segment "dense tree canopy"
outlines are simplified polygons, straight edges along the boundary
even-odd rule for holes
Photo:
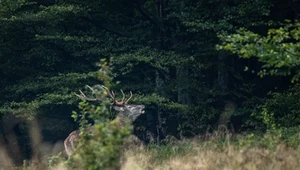
[[[148,141],[150,134],[157,143],[170,134],[180,138],[202,133],[223,124],[231,128],[235,132],[248,129],[266,128],[264,122],[259,115],[271,106],[264,104],[269,92],[275,90],[279,93],[287,89],[291,79],[289,75],[295,80],[299,78],[299,42],[299,23],[294,21],[299,17],[299,1],[269,0],[163,0],[152,1],[144,0],[102,0],[98,1],[68,0],[1,0],[0,5],[0,110],[2,115],[13,113],[27,118],[40,117],[43,123],[51,123],[54,117],[56,130],[66,134],[72,129],[71,111],[77,109],[78,100],[73,94],[86,85],[103,84],[97,78],[101,64],[100,60],[105,59],[111,63],[113,85],[111,89],[133,91],[134,95],[133,103],[146,104],[147,114],[136,123],[142,128],[135,128],[141,137]],[[274,76],[259,77],[256,73],[269,73]],[[50,133],[54,127],[44,126],[44,131]],[[285,19],[291,20],[288,24],[281,26]],[[67,119],[69,123],[57,123],[57,119],[62,121]],[[222,49],[233,52],[229,53]]]

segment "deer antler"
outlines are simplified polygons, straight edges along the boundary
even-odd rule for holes
[[[133,96],[132,92],[130,90],[130,96],[125,102],[126,105],[128,102]]]
[[[130,92],[130,96],[126,101],[126,97],[123,91],[124,90],[120,90],[123,96],[121,101],[117,101],[116,97],[115,99],[115,94],[114,92],[109,90],[108,88],[103,85],[100,86],[107,91],[108,96],[112,99],[113,99],[113,103],[110,103],[113,105],[122,106],[128,103],[128,102],[132,97],[133,95],[131,91]],[[84,99],[90,101],[97,101],[101,99],[95,97],[95,98],[88,97],[80,90],[79,89],[80,94],[74,94],[78,97],[82,99]],[[87,85],[87,87],[91,90],[92,94],[95,94],[95,90],[91,87]]]
[[[79,90],[80,94],[79,96],[79,94],[75,94],[76,96],[82,99],[84,99],[90,101],[96,101],[99,99],[95,98],[90,98],[85,95],[81,90]],[[87,85],[87,87],[93,92],[91,93],[95,93],[95,90],[91,87]]]
[[[115,96],[114,92],[109,90],[106,86],[102,85],[100,86],[107,91],[109,96],[111,97],[109,98],[113,98],[111,99],[115,100]]]

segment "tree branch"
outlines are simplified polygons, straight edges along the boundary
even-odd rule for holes
[[[157,22],[155,20],[150,14],[144,7],[145,1],[143,2],[139,2],[141,1],[137,0],[132,3],[136,4],[138,9],[140,13],[150,21],[153,25],[157,25]]]
[[[91,14],[88,14],[87,17],[81,17],[84,19],[93,24],[94,26],[102,28],[109,32],[119,35],[127,37],[130,37],[130,35],[128,34],[113,28],[112,28],[100,23],[101,22],[98,22],[93,19]]]

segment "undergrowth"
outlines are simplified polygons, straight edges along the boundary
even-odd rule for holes
[[[234,135],[229,134],[223,135],[217,133],[206,135],[210,138],[196,137],[190,139],[174,140],[171,142],[166,142],[162,145],[150,144],[144,147],[131,148],[121,152],[120,169],[125,170],[168,169],[177,170],[195,170],[199,169],[204,170],[222,169],[233,170],[239,169],[254,170],[276,170],[287,169],[300,170],[300,127],[278,129],[275,131],[268,131],[264,133],[250,133]],[[39,161],[25,161],[23,166],[4,165],[3,167],[11,167],[11,169],[33,170],[37,169],[62,170],[66,170],[70,168],[66,161],[66,157],[62,154],[49,157]],[[11,162],[7,156],[1,154],[0,160],[6,160],[6,162]]]
[[[255,133],[233,136],[214,136],[207,140],[204,140],[200,138],[188,139],[182,140],[159,146],[155,145],[150,145],[145,149],[129,150],[122,155],[126,158],[122,165],[122,169],[126,170],[127,169],[173,169],[183,170],[194,169],[208,170],[215,169],[224,169],[233,170],[237,169],[258,170],[272,170],[291,169],[295,170],[300,169],[300,148],[299,142],[300,132],[298,127],[298,131],[286,139],[286,134],[287,129],[276,132],[268,132],[264,134],[253,134]],[[295,129],[290,130],[295,132]]]

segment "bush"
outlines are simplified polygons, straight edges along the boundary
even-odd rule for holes
[[[108,116],[108,111],[105,106],[94,106],[87,103],[83,102],[80,107],[83,114],[82,117],[87,117],[92,118],[95,122],[94,126],[92,127],[88,124],[86,120],[81,120],[81,122],[86,122],[81,124],[81,128],[82,132],[77,149],[74,153],[69,160],[71,167],[78,169],[87,169],[91,170],[98,169],[118,169],[120,165],[121,149],[124,139],[130,135],[130,130],[129,126],[121,127],[117,126],[117,121],[111,121]]]
[[[79,104],[80,114],[75,112],[73,114],[74,120],[79,120],[81,132],[81,137],[79,141],[78,140],[78,145],[75,151],[69,159],[67,164],[74,169],[86,169],[91,170],[98,169],[96,170],[107,169],[119,169],[120,165],[121,152],[121,148],[123,144],[124,139],[129,136],[132,129],[130,125],[120,127],[118,124],[118,120],[111,121],[110,117],[110,113],[107,106],[111,103],[106,97],[108,92],[104,90],[99,86],[94,86],[94,94],[101,101],[95,105],[84,101]],[[108,74],[109,70],[104,61],[104,68],[102,65],[102,71],[100,75],[102,82],[104,79],[104,83],[108,88],[111,80]],[[95,125],[91,126],[90,122],[93,121]]]
[[[287,127],[292,127],[296,126],[300,124],[300,116],[299,118],[300,112],[300,90],[299,92],[300,86],[298,85],[285,92],[280,93],[278,92],[271,93],[272,98],[266,100],[264,104],[261,107],[262,111],[260,115],[256,116],[261,119],[266,126],[270,129],[273,129]]]
[[[263,133],[251,133],[244,136],[242,136],[242,138],[238,140],[239,147],[250,147],[257,146],[266,148],[270,149],[274,149],[280,144],[284,144],[291,147],[295,148],[299,147],[300,143],[299,139],[300,135],[300,126],[294,126],[296,127],[288,128],[283,128],[272,130],[267,130],[267,132]]]

